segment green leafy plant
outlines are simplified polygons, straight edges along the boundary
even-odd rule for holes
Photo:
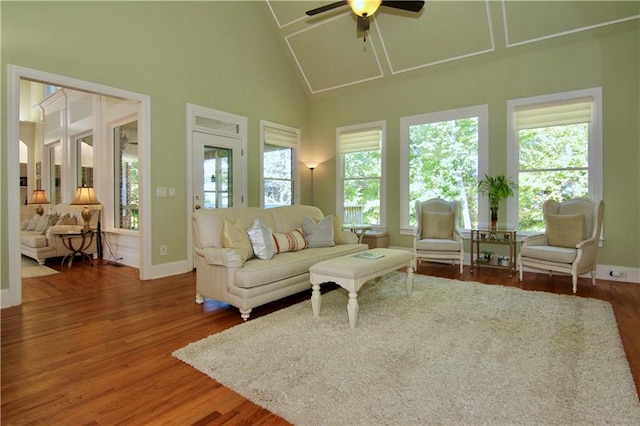
[[[493,177],[485,174],[485,178],[480,180],[478,184],[478,190],[483,195],[488,195],[490,206],[492,208],[497,208],[500,201],[514,195],[514,189],[517,189],[517,185],[512,180],[507,178],[504,174]]]
[[[488,195],[490,205],[491,221],[491,227],[492,231],[495,231],[497,227],[498,217],[498,206],[500,201],[514,195],[513,190],[517,188],[517,185],[503,174],[493,177],[485,175],[485,178],[480,180],[478,184],[478,190],[483,195]]]

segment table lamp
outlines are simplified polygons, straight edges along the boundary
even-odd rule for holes
[[[42,204],[51,204],[48,198],[46,195],[45,190],[41,189],[35,189],[32,193],[31,199],[29,200],[28,204],[37,204],[36,213],[41,216],[43,215],[44,211]]]
[[[94,188],[83,185],[83,186],[77,188],[76,195],[70,205],[84,205],[83,209],[81,213],[84,223],[83,232],[87,232],[91,229],[89,225],[93,213],[89,209],[89,205],[100,205],[100,203],[95,195]]]

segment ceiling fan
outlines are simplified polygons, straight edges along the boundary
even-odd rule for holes
[[[343,1],[334,2],[306,12],[307,16],[312,16],[343,6],[348,4],[357,16],[357,32],[365,32],[369,30],[369,19],[377,10],[381,6],[414,12],[419,12],[423,8],[425,1],[407,1],[385,0],[341,0]]]

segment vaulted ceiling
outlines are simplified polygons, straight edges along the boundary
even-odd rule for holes
[[[357,33],[355,16],[347,5],[309,18],[304,12],[335,1],[284,1],[266,0],[278,33],[283,39],[311,94],[315,94],[378,79],[389,79],[395,76],[471,57],[514,48],[524,45],[616,24],[640,17],[640,1],[542,1],[428,0],[420,14],[381,7],[371,19],[371,27],[364,41],[362,33]]]

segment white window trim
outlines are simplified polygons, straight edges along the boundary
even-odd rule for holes
[[[260,182],[259,193],[260,191],[260,207],[264,209],[264,146],[266,142],[265,131],[265,127],[271,127],[296,134],[298,139],[297,147],[293,147],[292,164],[293,193],[293,204],[296,205],[300,204],[300,172],[299,164],[301,141],[301,133],[299,129],[264,120],[260,120],[260,133],[259,156],[260,160],[259,164]]]
[[[409,224],[410,213],[409,198],[409,127],[414,125],[454,120],[472,117],[478,117],[478,179],[488,173],[489,159],[489,109],[488,104],[467,107],[405,117],[400,118],[400,156],[400,195],[400,212],[401,216],[400,233],[404,235],[413,235],[415,228]],[[489,207],[487,197],[480,196],[478,200],[478,212],[479,226],[488,226],[489,220]]]
[[[519,168],[519,139],[516,127],[516,111],[518,107],[589,97],[593,98],[592,113],[592,121],[589,127],[589,145],[588,149],[589,161],[589,196],[593,199],[599,200],[603,198],[603,166],[602,161],[603,147],[602,124],[602,87],[593,88],[529,97],[507,101],[507,174],[518,184]],[[518,226],[518,191],[514,190],[516,196],[508,198],[507,205],[507,218],[509,226],[514,228]]]
[[[372,122],[340,127],[336,129],[336,209],[335,214],[342,219],[344,212],[344,165],[342,157],[340,153],[339,138],[341,133],[377,128],[381,128],[381,171],[380,194],[380,224],[372,226],[372,230],[381,231],[386,231],[387,225],[387,214],[386,209],[387,203],[386,176],[387,164],[386,131],[386,120],[381,120]]]

